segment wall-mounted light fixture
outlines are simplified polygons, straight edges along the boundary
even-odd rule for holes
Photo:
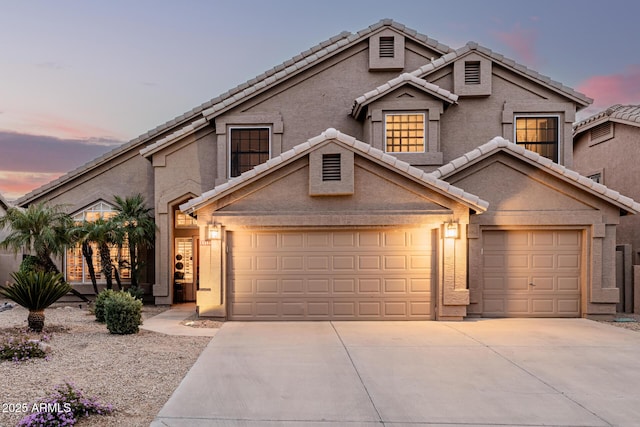
[[[445,223],[445,228],[444,232],[445,234],[445,238],[457,239],[459,236],[459,224],[456,222],[451,221],[447,223]]]
[[[221,224],[217,223],[218,222],[215,222],[207,224],[206,229],[206,240],[220,240],[222,237],[222,233]]]

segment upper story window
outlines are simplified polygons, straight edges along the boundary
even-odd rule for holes
[[[558,124],[559,120],[557,116],[522,116],[516,117],[515,136],[515,142],[525,146],[525,148],[551,160],[558,163],[559,159],[559,133]]]
[[[396,153],[425,153],[425,113],[394,113],[385,115],[385,152]]]
[[[266,162],[270,157],[270,128],[266,127],[239,127],[230,129],[230,177],[236,177],[262,163]]]

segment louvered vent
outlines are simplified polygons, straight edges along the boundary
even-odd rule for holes
[[[590,137],[591,141],[604,137],[610,134],[611,134],[612,128],[612,124],[611,122],[607,122],[598,125],[592,128],[590,132]]]
[[[465,85],[477,85],[481,84],[480,67],[480,61],[471,61],[469,62],[465,62]]]
[[[380,37],[379,44],[379,56],[382,58],[394,58],[394,37]]]
[[[341,154],[323,154],[322,159],[322,181],[341,181]]]

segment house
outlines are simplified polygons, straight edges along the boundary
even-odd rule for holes
[[[640,151],[638,147],[640,140],[640,105],[614,105],[609,108],[579,122],[574,125],[574,167],[577,172],[637,200],[640,199],[640,189],[637,184],[640,179]],[[618,311],[631,312],[640,312],[640,238],[640,217],[626,215],[621,218],[617,230],[617,249],[616,253],[617,275],[617,285],[622,291]]]
[[[577,111],[591,104],[588,97],[473,42],[456,50],[391,20],[384,20],[356,33],[343,32],[82,167],[24,196],[17,202],[22,206],[43,200],[66,205],[77,219],[107,215],[114,196],[142,192],[153,204],[159,233],[146,280],[157,304],[195,299],[200,314],[237,320],[416,319],[461,319],[467,316],[579,317],[614,314],[619,297],[612,265],[619,215],[639,213],[640,204],[573,171],[572,126]],[[68,279],[89,291],[84,263],[77,249],[70,249],[63,263]]]
[[[10,278],[11,273],[16,271],[19,267],[20,260],[14,253],[9,250],[0,250],[0,285],[4,285]],[[0,217],[4,216],[11,205],[4,197],[1,193],[0,195]],[[0,229],[0,242],[9,234],[9,230],[5,229]]]

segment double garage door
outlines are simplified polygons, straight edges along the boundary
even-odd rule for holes
[[[483,315],[489,317],[578,317],[580,313],[581,251],[581,232],[577,230],[523,230],[521,231],[483,231]]]
[[[231,320],[410,320],[431,319],[433,314],[432,290],[435,267],[435,254],[430,229],[379,229],[374,230],[288,231],[238,231],[230,233],[228,314]]]

